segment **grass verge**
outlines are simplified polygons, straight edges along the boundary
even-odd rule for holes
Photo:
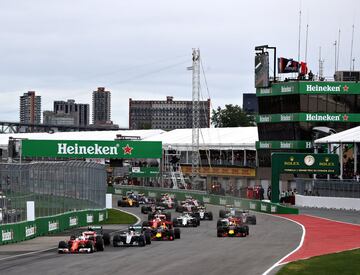
[[[108,219],[100,224],[133,224],[137,222],[137,218],[131,215],[121,211],[113,209],[108,209]]]
[[[281,268],[277,274],[278,275],[314,275],[312,274],[321,275],[335,274],[348,275],[360,275],[360,249],[354,250],[320,256],[314,257],[306,260],[302,260],[290,263]]]

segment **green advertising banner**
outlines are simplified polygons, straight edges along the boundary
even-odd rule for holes
[[[157,177],[159,174],[159,167],[133,167],[129,169],[129,176],[132,177]]]
[[[113,141],[109,141],[61,140],[22,140],[22,156],[27,157],[39,157],[62,158],[107,158],[105,159],[114,158],[162,158],[162,143],[155,141],[133,141],[129,140]]]
[[[322,154],[286,153],[272,153],[271,158],[271,168],[272,172],[271,185],[272,189],[271,198],[271,202],[275,203],[279,203],[279,184],[280,174],[340,174],[339,156],[336,154]]]
[[[256,118],[256,123],[268,123],[289,122],[360,122],[360,113],[348,113],[350,114],[344,113],[287,113],[285,114],[258,115]]]
[[[298,81],[296,82],[285,82],[272,84],[271,88],[260,88],[256,89],[257,96],[274,96],[292,94],[337,94],[341,95],[354,94],[360,94],[360,83],[350,82],[330,82],[306,81]]]
[[[312,141],[294,140],[290,140],[288,141],[257,141],[256,144],[256,149],[304,149],[304,150],[313,148]]]

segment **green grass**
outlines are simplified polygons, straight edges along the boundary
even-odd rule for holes
[[[289,274],[294,275],[329,275],[333,274],[350,275],[360,275],[360,248],[355,250],[347,251],[344,252],[314,257],[307,260],[302,260],[287,264],[276,275],[285,275]]]
[[[108,209],[108,220],[105,221],[100,224],[133,224],[137,222],[137,218],[131,215],[121,211],[113,209]]]

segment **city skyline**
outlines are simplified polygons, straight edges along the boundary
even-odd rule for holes
[[[355,25],[353,54],[356,71],[360,61],[359,2],[354,0],[336,1],[318,1],[302,0],[295,3],[283,0],[250,2],[245,5],[238,1],[203,1],[170,3],[166,1],[123,3],[116,1],[76,1],[57,1],[50,3],[40,0],[30,2],[21,1],[3,3],[0,16],[2,42],[0,46],[1,63],[0,70],[0,100],[5,103],[0,110],[0,120],[18,121],[18,96],[24,92],[34,90],[42,96],[42,110],[50,110],[53,99],[63,100],[74,98],[80,102],[91,104],[89,93],[96,87],[107,87],[112,93],[112,120],[121,127],[128,126],[128,99],[140,100],[161,99],[169,95],[179,100],[191,100],[191,72],[185,70],[190,65],[192,48],[200,48],[203,66],[208,86],[207,88],[202,74],[202,99],[211,98],[212,108],[230,103],[242,105],[242,93],[254,93],[254,46],[266,44],[277,47],[278,57],[297,59],[300,1],[302,12],[300,61],[305,59],[306,25],[309,25],[307,61],[311,70],[317,74],[319,49],[321,45],[325,76],[332,76],[334,69],[334,41],[338,39],[339,28],[341,32],[339,60],[339,70],[348,70],[350,65],[350,48],[352,25]]]

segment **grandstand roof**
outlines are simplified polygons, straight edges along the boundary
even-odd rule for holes
[[[233,127],[231,128],[201,128],[199,132],[199,145],[200,149],[237,149],[241,150],[244,149],[255,150],[255,142],[258,141],[258,136],[257,127]],[[146,138],[143,140],[152,141],[158,140],[163,142],[163,148],[170,146],[175,149],[182,150],[191,150],[192,144],[192,129],[178,129],[166,132]]]
[[[360,143],[360,126],[353,128],[331,135],[315,140],[315,143],[352,143],[357,142],[355,143]]]

